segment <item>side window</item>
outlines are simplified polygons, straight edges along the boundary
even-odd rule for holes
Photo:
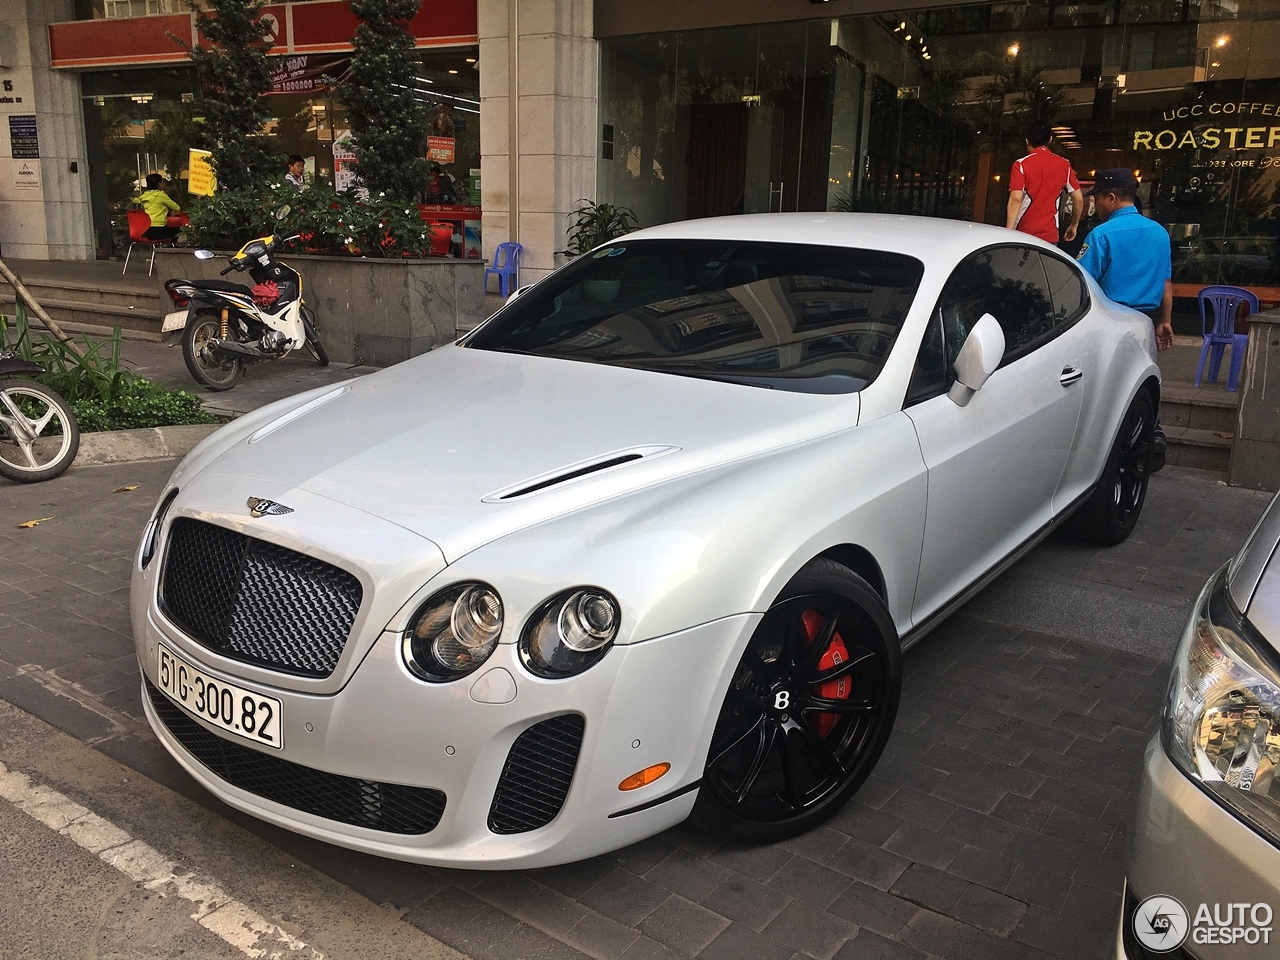
[[[1001,246],[980,251],[972,255],[955,270],[943,291],[940,304],[945,320],[950,320],[963,338],[985,312],[992,314],[1001,325],[1006,338],[1005,364],[1017,359],[1051,336],[1056,324],[1054,305],[1040,253],[1032,248],[1016,246]]]
[[[1054,308],[1055,321],[1057,325],[1069,324],[1080,317],[1088,306],[1087,288],[1078,268],[1058,258],[1042,254],[1041,258],[1047,279]]]
[[[939,306],[932,315],[921,345],[904,404],[908,406],[947,392],[955,378],[953,365],[967,335],[967,329],[960,327],[957,312],[949,312]]]

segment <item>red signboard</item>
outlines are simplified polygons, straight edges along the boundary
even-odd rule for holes
[[[52,67],[74,69],[151,65],[186,61],[188,55],[178,41],[190,43],[194,33],[193,14],[176,14],[122,19],[86,20],[52,24],[49,28]],[[347,0],[313,0],[309,2],[269,4],[263,10],[264,27],[274,40],[271,55],[349,52],[357,21]],[[477,44],[477,0],[433,0],[425,5],[409,26],[418,47]]]
[[[456,142],[454,137],[428,136],[427,141],[427,159],[432,161],[449,164],[454,163]]]

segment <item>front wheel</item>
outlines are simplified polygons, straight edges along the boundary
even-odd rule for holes
[[[309,310],[305,310],[303,314],[303,321],[306,340],[306,347],[321,366],[328,366],[330,361],[326,351],[320,341],[313,316]]]
[[[221,320],[215,311],[202,311],[192,316],[184,330],[182,342],[184,359],[189,372],[196,381],[214,391],[230,390],[238,382],[243,370],[243,361],[239,358],[217,354],[210,346],[209,342],[219,337]]]
[[[1137,394],[1125,415],[1110,451],[1097,487],[1072,520],[1072,530],[1085,539],[1109,545],[1119,544],[1127,538],[1135,527],[1143,506],[1150,479],[1156,421],[1154,404],[1149,394],[1144,390]]]
[[[53,390],[35,381],[21,380],[0,381],[0,475],[17,482],[37,482],[55,478],[69,467],[78,452],[79,432],[76,418],[69,404]]]
[[[692,820],[705,831],[725,838],[751,842],[772,842],[807,831],[836,813],[864,782],[882,753],[893,726],[901,690],[900,654],[896,631],[882,599],[867,582],[838,563],[822,558],[810,562],[789,582],[758,625],[733,676],[718,718]]]

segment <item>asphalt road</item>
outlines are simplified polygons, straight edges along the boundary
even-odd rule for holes
[[[910,958],[1068,960],[1105,956],[1114,933],[1134,777],[1163,699],[1165,664],[1199,585],[1237,548],[1269,499],[1185,470],[1156,476],[1143,518],[1129,543],[1106,551],[1056,535],[905,656],[903,705],[895,734],[875,774],[851,804],[826,826],[792,842],[747,848],[723,844],[683,826],[614,854],[559,868],[498,874],[424,868],[366,857],[292,835],[230,810],[204,792],[164,753],[141,719],[138,672],[129,636],[127,576],[139,532],[173,462],[78,468],[45,485],[0,487],[0,831],[0,957],[454,957],[478,960],[686,960]],[[31,529],[17,523],[49,517]]]

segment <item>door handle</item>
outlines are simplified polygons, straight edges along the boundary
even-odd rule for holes
[[[1063,387],[1067,387],[1081,380],[1083,376],[1083,370],[1069,365],[1064,367],[1060,375],[1059,382]]]

